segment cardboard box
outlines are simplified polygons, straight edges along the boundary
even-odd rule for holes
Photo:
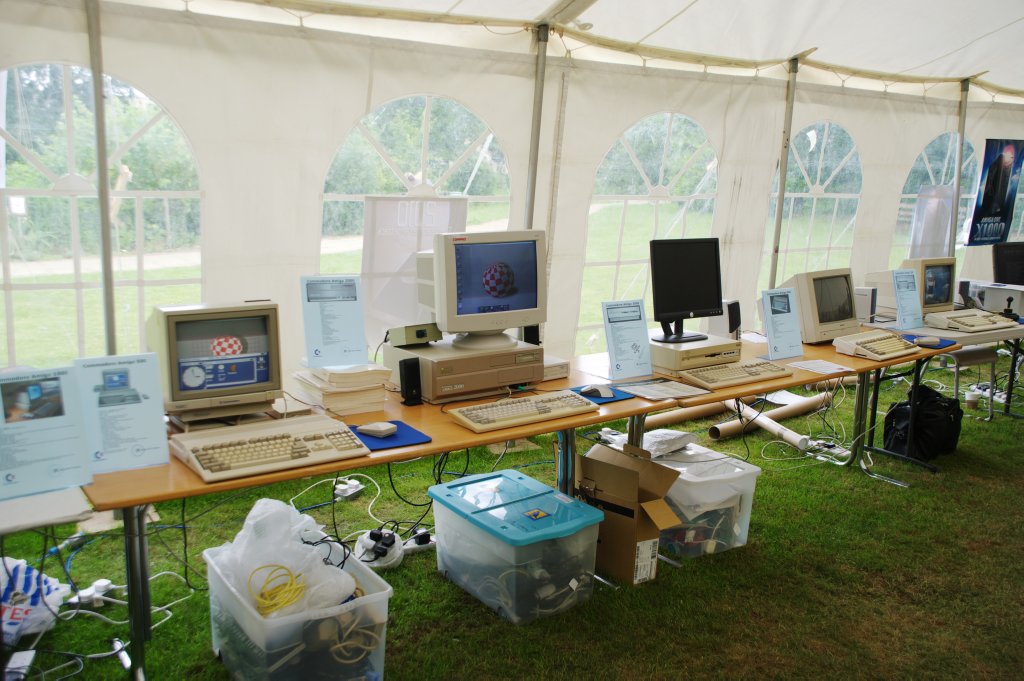
[[[597,572],[625,584],[638,584],[655,579],[658,559],[660,530],[679,525],[681,521],[666,502],[665,497],[678,477],[678,472],[650,460],[647,451],[637,448],[628,448],[638,456],[628,455],[602,445],[595,445],[578,463],[575,469],[576,493],[604,512],[604,519],[599,526],[596,562]]]

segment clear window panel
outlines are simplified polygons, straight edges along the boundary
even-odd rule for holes
[[[82,356],[100,356],[106,354],[106,334],[103,295],[102,290],[98,288],[89,288],[82,291],[83,305],[83,316],[84,322],[82,330],[84,349]],[[118,296],[115,291],[115,314],[117,321],[115,325],[115,332],[120,321],[117,303]],[[117,349],[120,353],[120,343]],[[132,309],[136,309],[133,304]]]
[[[362,120],[364,124],[381,146],[384,151],[410,180],[415,184],[422,184],[421,152],[424,130],[424,120],[427,98],[422,95],[395,100],[379,107]]]
[[[320,273],[325,274],[359,274],[362,270],[362,247],[360,242],[358,249],[352,250],[343,250],[335,252],[328,252],[322,251],[320,259]]]
[[[324,202],[322,233],[325,239],[332,237],[362,235],[364,226],[364,202],[360,200],[339,201],[335,200],[329,200]]]
[[[32,283],[70,283],[75,279],[71,258],[70,200],[60,198],[28,196],[25,201],[26,215],[8,215],[10,257],[13,283],[19,284]]]
[[[627,300],[643,298],[648,287],[649,275],[649,268],[646,262],[642,264],[622,264],[619,269],[614,300]]]
[[[621,222],[625,207],[623,201],[595,202],[591,204],[587,230],[586,255],[585,259],[587,263],[599,262],[603,263],[614,262],[618,260],[618,246]]]
[[[17,333],[14,361],[19,365],[40,368],[47,368],[66,365],[79,356],[78,351],[77,331],[78,327],[76,297],[73,290],[25,290],[13,292],[12,312]]]
[[[486,141],[486,127],[476,116],[463,106],[452,100],[443,98],[431,98],[429,129],[428,176],[431,186],[436,185],[441,177],[450,170],[453,165],[466,150],[479,141]],[[460,185],[467,188],[469,184],[468,179],[476,159],[472,154],[466,163],[465,174]],[[477,154],[484,153],[483,147],[478,147]]]
[[[586,328],[580,328],[577,332],[575,341],[574,354],[579,355],[590,354],[604,352],[607,350],[606,340],[603,327],[592,327]]]
[[[116,319],[115,329],[116,335],[116,348],[118,354],[135,354],[141,351],[141,334],[144,333],[144,328],[140,329],[139,320],[139,286],[116,286],[114,290],[114,304]],[[105,333],[104,335],[104,349],[105,347]]]
[[[813,212],[813,220],[810,224],[810,232],[808,236],[808,245],[813,248],[827,247],[830,241],[836,207],[836,199],[822,198],[815,200]]]
[[[596,173],[594,195],[599,196],[632,195],[646,195],[648,191],[647,183],[621,141],[617,141],[602,162]]]
[[[13,358],[9,355],[8,348],[9,337],[7,331],[7,319],[8,312],[6,304],[6,298],[0,294],[0,361],[3,365],[8,367],[14,365]]]
[[[147,280],[194,279],[201,277],[201,261],[198,199],[151,198],[143,200],[143,212],[145,248],[143,278]]]
[[[403,193],[406,189],[405,184],[395,175],[395,171],[383,160],[378,152],[364,136],[364,131],[356,128],[347,138],[332,163],[325,182],[325,193],[344,194],[386,194]]]
[[[625,221],[619,259],[625,262],[640,260],[646,261],[649,257],[649,243],[655,234],[655,217],[659,202],[655,201],[632,201],[625,207]]]
[[[489,230],[507,230],[509,226],[510,205],[509,201],[497,201],[491,202],[470,200],[467,207],[467,228],[477,228]]]
[[[616,268],[611,266],[598,266],[584,269],[583,275],[580,310],[579,315],[579,326],[602,324],[601,303],[613,299],[613,285],[616,280]]]
[[[66,67],[58,64],[31,64],[8,71],[6,99],[7,105],[6,119],[3,127],[21,144],[43,159],[48,169],[58,176],[68,174],[68,161],[64,93]],[[7,153],[14,155],[14,161],[8,156],[7,182],[9,187],[41,187],[49,185],[47,181],[8,146]],[[33,180],[42,180],[45,184]]]

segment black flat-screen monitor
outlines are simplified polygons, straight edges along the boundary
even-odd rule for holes
[[[652,336],[652,340],[670,343],[679,343],[706,339],[707,335],[684,331],[683,324],[685,319],[715,316],[723,314],[719,243],[718,238],[695,238],[691,239],[663,239],[650,241],[650,262],[654,319],[662,325],[662,336]]]
[[[993,278],[996,283],[1015,285],[1024,285],[1024,242],[1006,242],[993,245]]]

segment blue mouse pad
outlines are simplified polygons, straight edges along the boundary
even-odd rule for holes
[[[614,402],[634,398],[634,395],[612,388],[613,393],[613,397],[604,398],[596,396],[581,395],[581,390],[583,386],[578,387],[570,388],[570,390],[600,405],[605,403]]]
[[[923,349],[942,349],[956,344],[956,342],[952,340],[940,338],[940,344],[933,346],[919,346]],[[919,336],[911,334],[901,334],[903,338],[913,343],[918,337],[924,337],[924,335]]]
[[[357,438],[361,440],[366,447],[373,451],[431,442],[431,438],[425,434],[409,426],[401,421],[393,420],[389,422],[397,426],[398,430],[391,435],[384,437],[377,437],[361,433],[353,426],[349,426]]]

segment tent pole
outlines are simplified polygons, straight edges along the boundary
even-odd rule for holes
[[[545,80],[546,57],[549,34],[549,26],[545,24],[540,24],[536,27],[538,43],[535,77],[535,83],[532,118],[528,173],[527,178],[525,229],[533,228],[539,153],[539,141],[543,103],[543,92]]]
[[[785,116],[779,164],[779,180],[774,225],[771,258],[769,272],[769,288],[774,289],[776,285],[779,250],[785,194],[786,179],[788,172],[788,157],[795,97],[796,79],[799,66],[799,57],[793,57],[789,63],[789,78],[787,86],[787,95]]]
[[[90,58],[94,99],[96,146],[96,166],[99,210],[100,215],[101,259],[102,284],[107,355],[116,355],[116,337],[114,313],[114,289],[113,285],[109,180],[105,115],[105,102],[103,84],[103,67],[101,43],[99,0],[85,0]]]
[[[951,211],[947,257],[954,257],[959,217],[961,185],[961,173],[965,141],[965,133],[967,110],[967,104],[970,79],[962,79],[961,84],[961,94],[958,113],[958,143],[956,148],[955,167],[953,182],[953,190],[954,204]]]

